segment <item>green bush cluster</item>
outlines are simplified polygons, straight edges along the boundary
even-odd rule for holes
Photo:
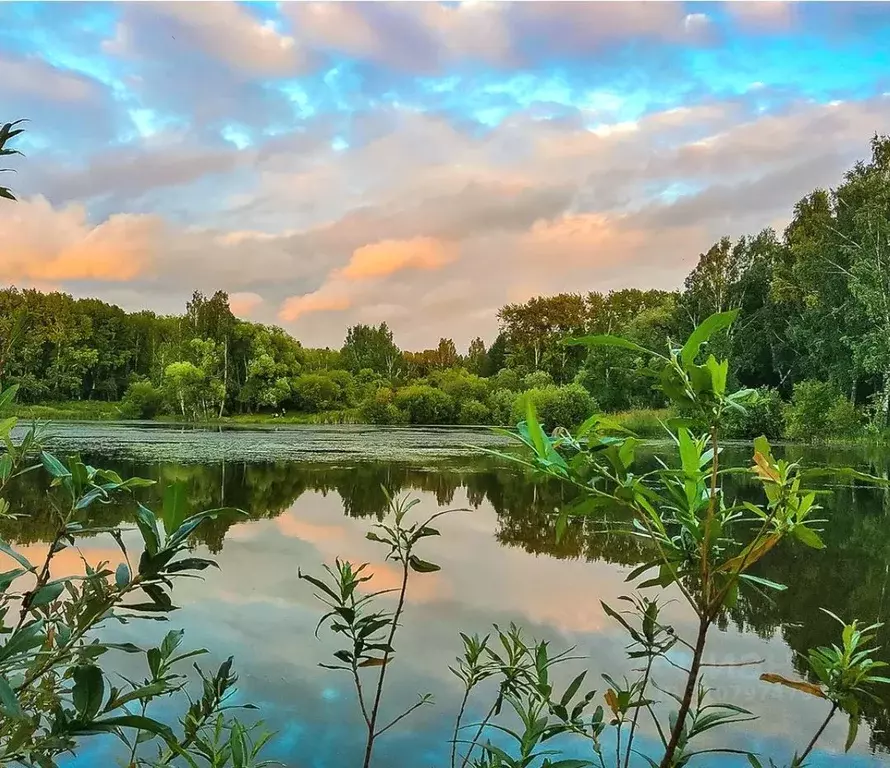
[[[403,423],[421,425],[463,424],[468,425],[511,425],[523,419],[528,401],[532,402],[546,425],[553,428],[559,425],[577,425],[589,416],[595,408],[594,400],[583,386],[576,384],[561,386],[554,385],[548,373],[540,372],[522,377],[510,376],[516,372],[504,368],[497,376],[486,379],[459,367],[439,372],[399,388],[381,387],[369,394],[360,407],[361,417],[372,423],[383,424]],[[506,381],[518,386],[516,390],[495,386]],[[529,388],[525,384],[538,385]]]
[[[814,440],[853,438],[863,433],[862,417],[852,402],[832,383],[812,380],[807,380],[795,384],[792,398],[785,411],[786,435],[789,439],[809,441]]]
[[[727,437],[737,439],[755,437],[762,435],[770,439],[781,439],[785,434],[785,405],[777,391],[767,387],[760,387],[746,404],[744,413],[736,410],[728,412],[725,426]]]

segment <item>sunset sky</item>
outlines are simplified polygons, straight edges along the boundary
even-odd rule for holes
[[[328,4],[171,2],[163,4],[0,4],[0,122],[29,117],[15,174],[4,175],[21,202],[0,204],[0,282],[98,297],[130,309],[180,312],[192,290],[227,290],[237,315],[283,326],[309,345],[339,345],[350,323],[388,321],[403,348],[429,347],[445,334],[463,348],[473,335],[492,340],[499,306],[553,292],[679,286],[699,254],[723,233],[735,236],[785,224],[798,197],[815,187],[836,184],[844,170],[867,153],[872,134],[890,130],[890,5],[850,3],[404,3]]]

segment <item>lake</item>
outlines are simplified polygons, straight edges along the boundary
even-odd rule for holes
[[[268,726],[278,733],[269,754],[291,768],[330,768],[360,765],[363,729],[348,675],[319,668],[337,646],[328,633],[312,634],[321,612],[308,584],[297,579],[297,567],[316,573],[337,556],[373,565],[377,589],[396,585],[398,573],[365,534],[387,507],[385,491],[419,497],[418,516],[449,507],[469,509],[441,518],[441,537],[424,540],[420,554],[442,566],[440,573],[413,575],[383,711],[394,714],[427,691],[436,699],[379,741],[374,765],[395,768],[443,767],[461,688],[447,669],[460,649],[459,631],[485,633],[493,625],[517,624],[555,648],[572,646],[588,660],[566,667],[559,679],[567,681],[586,665],[589,684],[603,692],[600,671],[617,677],[630,669],[622,651],[627,637],[603,612],[599,600],[613,604],[627,589],[624,576],[644,558],[635,539],[616,533],[619,515],[572,526],[557,545],[552,511],[571,499],[569,490],[555,483],[533,484],[516,469],[480,452],[479,447],[504,445],[504,439],[479,430],[346,427],[294,427],[271,430],[206,430],[155,426],[59,424],[51,427],[50,443],[59,456],[80,451],[89,463],[165,482],[184,480],[193,511],[222,505],[244,509],[248,517],[217,519],[201,530],[195,550],[212,553],[222,567],[201,581],[180,580],[173,597],[179,606],[169,625],[141,621],[110,629],[114,637],[144,645],[155,642],[170,628],[185,627],[187,647],[209,647],[208,666],[234,655],[241,699],[257,704]],[[822,701],[757,681],[764,670],[794,677],[803,669],[796,655],[814,645],[835,641],[837,625],[819,609],[824,607],[847,619],[876,620],[887,615],[890,581],[890,494],[840,481],[823,500],[825,551],[790,545],[770,554],[755,573],[789,586],[770,601],[756,595],[744,596],[711,641],[706,661],[717,665],[763,659],[761,665],[708,668],[706,682],[720,693],[715,699],[742,705],[761,717],[755,722],[721,732],[708,744],[762,752],[784,765],[809,738],[827,711]],[[847,723],[836,718],[808,766],[884,766],[890,741],[887,711],[871,709],[850,754],[842,754]],[[23,477],[7,496],[34,513],[25,520],[0,522],[0,534],[38,557],[52,529],[44,482],[37,473]],[[890,455],[871,449],[831,450],[790,446],[778,451],[807,462],[851,466],[886,476]],[[87,560],[120,562],[120,553],[109,536],[83,540],[81,548]],[[114,765],[107,741],[96,738],[72,765]],[[127,507],[111,505],[96,509],[94,518],[107,525],[130,521]],[[677,601],[665,613],[682,635],[692,632],[691,614]],[[76,552],[67,549],[57,557],[56,575],[80,569]],[[710,755],[697,765],[747,766],[745,759]],[[676,685],[677,673],[667,663],[655,670],[660,684]],[[726,453],[731,463],[749,462],[750,451],[735,446]],[[143,502],[156,508],[157,490],[141,491]],[[124,674],[142,675],[140,668],[120,667]]]

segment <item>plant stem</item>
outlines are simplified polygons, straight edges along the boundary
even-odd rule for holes
[[[616,768],[620,768],[621,764],[621,734],[622,722],[623,721],[619,720],[617,728],[616,749]]]
[[[492,705],[485,717],[480,723],[475,735],[473,739],[471,740],[469,749],[461,763],[461,768],[465,768],[475,747],[485,728],[493,716],[498,704],[497,699]]]
[[[387,649],[384,653],[383,660],[380,670],[375,695],[368,725],[368,736],[363,768],[369,768],[372,755],[374,742],[377,734],[375,730],[387,667],[390,657],[390,651],[398,626],[399,619],[404,607],[405,598],[409,573],[408,554],[406,552],[402,562],[403,572],[398,604],[394,615],[387,643]]]
[[[805,759],[810,753],[821,736],[836,712],[838,708],[837,704],[833,703],[830,711],[825,719],[801,755],[795,761],[793,766],[802,766]]]
[[[455,768],[457,747],[456,746],[459,734],[460,726],[467,704],[470,692],[470,688],[468,685],[465,689],[455,722],[452,744],[451,755],[451,768]]]
[[[637,725],[640,709],[643,707],[639,706],[635,708],[628,737],[624,763],[624,768],[628,768],[635,732]],[[645,697],[645,691],[648,684],[653,658],[650,654],[647,660],[647,664],[645,670],[639,695],[641,702]]]
[[[708,630],[710,626],[710,618],[702,617],[699,622],[699,628],[697,640],[694,647],[692,663],[690,667],[685,690],[671,735],[659,768],[671,768],[678,745],[684,729],[685,721],[690,709],[696,686]]]

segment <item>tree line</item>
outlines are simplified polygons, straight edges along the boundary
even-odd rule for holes
[[[510,423],[531,398],[548,424],[578,422],[595,405],[608,411],[663,408],[666,400],[641,374],[649,361],[624,348],[565,346],[565,337],[617,333],[646,347],[662,347],[667,339],[682,339],[708,314],[737,309],[739,321],[711,343],[715,351],[732,359],[731,384],[761,389],[764,418],[783,422],[773,430],[812,432],[809,419],[821,420],[816,431],[850,431],[867,423],[886,430],[890,416],[890,138],[874,137],[869,158],[855,164],[832,190],[816,189],[795,204],[790,223],[781,234],[769,229],[734,240],[724,236],[703,254],[679,291],[629,289],[538,297],[500,309],[498,336],[489,344],[477,337],[461,352],[451,338],[442,338],[433,350],[401,351],[386,323],[349,327],[341,349],[306,348],[282,329],[234,318],[225,293],[195,293],[180,316],[161,316],[149,311],[129,313],[102,301],[14,288],[0,289],[0,368],[5,382],[19,384],[19,400],[28,403],[99,400],[121,402],[121,415],[150,417],[162,413],[198,420],[236,414],[295,413],[334,413],[351,420],[426,423]],[[787,400],[797,403],[797,411],[782,410]]]

